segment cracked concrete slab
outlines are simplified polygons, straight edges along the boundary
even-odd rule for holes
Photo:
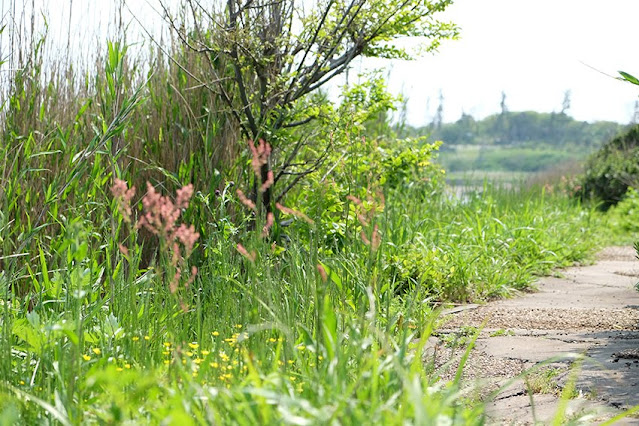
[[[476,348],[483,351],[489,355],[496,357],[515,359],[519,359],[525,362],[541,362],[550,358],[561,356],[568,353],[582,353],[586,351],[589,345],[587,343],[575,342],[570,343],[541,337],[515,336],[499,336],[479,340],[476,344]]]
[[[635,287],[639,277],[639,262],[632,247],[616,247],[603,250],[596,264],[569,268],[559,272],[562,277],[548,277],[539,279],[536,292],[523,294],[513,299],[496,301],[480,306],[458,307],[448,312],[449,320],[438,332],[449,337],[435,344],[441,347],[444,341],[451,341],[450,335],[457,333],[460,328],[485,326],[471,354],[464,376],[470,385],[484,387],[483,397],[497,391],[497,399],[486,401],[489,417],[494,424],[544,424],[552,420],[559,407],[561,392],[533,394],[531,398],[521,377],[531,368],[538,368],[553,359],[548,368],[554,368],[561,373],[549,378],[558,389],[565,387],[570,377],[576,374],[576,393],[568,402],[568,417],[573,416],[586,424],[594,424],[624,410],[639,404],[639,293]],[[454,368],[455,348],[440,349],[433,352]],[[639,418],[625,418],[617,424],[639,424]],[[575,363],[575,357],[565,357],[566,354],[582,354],[584,360]],[[510,386],[504,390],[500,388],[509,380]]]

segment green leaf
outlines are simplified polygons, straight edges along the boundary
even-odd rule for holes
[[[41,270],[43,285],[45,291],[49,291],[52,287],[49,277],[49,273],[44,253],[41,246],[39,248],[39,257],[41,265]],[[58,295],[54,293],[53,297],[57,297]]]
[[[623,80],[624,80],[636,85],[639,85],[639,79],[638,79],[635,77],[634,76],[622,71],[618,71],[621,76],[622,76]]]
[[[12,333],[17,337],[27,343],[33,351],[33,352],[40,353],[44,343],[44,337],[41,331],[34,328],[27,318],[21,318],[14,321],[12,328]]]
[[[338,343],[337,324],[337,320],[333,306],[330,302],[330,298],[327,294],[324,299],[322,322],[322,331],[324,343],[327,353],[329,359],[334,359],[336,350]]]
[[[342,282],[340,278],[332,269],[328,267],[324,264],[320,262],[320,264],[326,271],[329,279],[334,282],[337,287],[342,292],[343,288]]]

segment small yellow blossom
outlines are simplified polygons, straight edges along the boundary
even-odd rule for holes
[[[88,355],[85,354],[83,355],[82,356],[85,361],[88,361],[92,358]]]
[[[219,332],[218,331],[214,331],[211,333],[213,336],[217,336],[215,337],[219,336]]]
[[[273,338],[269,338],[268,340],[270,343],[274,343],[277,342],[277,339]]]
[[[127,369],[131,369],[131,364],[127,363],[126,365],[125,363],[125,368]]]
[[[169,342],[164,342],[163,345],[168,348],[171,347],[171,343]]]
[[[242,325],[240,324],[236,324],[236,328],[241,329],[242,327]]]
[[[302,351],[306,349],[306,347],[305,346],[300,344],[300,345],[297,346],[297,349],[300,351]]]
[[[119,367],[117,367],[116,370],[118,372],[122,372],[123,370],[123,368]]]
[[[137,336],[133,336],[132,339],[132,341],[136,342],[139,341],[139,337]]]
[[[195,343],[189,343],[188,345],[191,349],[196,350],[199,346],[199,344]]]
[[[25,381],[24,380],[20,380],[19,384],[20,382],[20,385],[25,385]]]
[[[320,361],[324,359],[325,358],[321,355],[319,355],[318,358]]]
[[[206,350],[202,350],[201,352],[202,356],[206,356],[210,354],[210,351]]]
[[[164,364],[167,365],[171,362],[168,360],[164,360]]]
[[[216,370],[219,366],[220,365],[216,362],[213,362],[208,365],[212,368],[216,368]]]
[[[169,351],[165,351],[161,352],[164,353],[162,354],[167,356],[171,353]]]
[[[289,365],[290,365],[294,364],[294,360],[290,359],[287,361]]]
[[[149,341],[150,340],[150,336],[146,335],[144,336],[144,340]]]
[[[189,357],[193,357],[194,353],[190,351],[188,351],[184,353]]]
[[[92,350],[94,354],[99,355],[101,354],[101,349],[99,348],[93,348]]]

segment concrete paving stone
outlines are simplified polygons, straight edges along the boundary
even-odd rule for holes
[[[590,347],[588,343],[575,342],[569,343],[545,338],[522,336],[500,336],[479,340],[475,346],[481,350],[492,356],[534,362],[541,362],[550,358],[559,357],[568,353],[581,353],[586,351]]]
[[[596,424],[639,403],[639,293],[636,288],[639,277],[639,262],[632,247],[612,247],[602,251],[599,261],[593,265],[570,268],[560,271],[561,277],[550,277],[539,279],[536,293],[524,293],[513,299],[491,302],[485,305],[455,308],[441,333],[455,333],[456,327],[485,325],[468,362],[469,370],[468,378],[485,387],[484,395],[500,392],[496,400],[486,402],[491,424],[545,424],[554,418],[559,402],[555,394],[533,394],[534,410],[522,379],[512,379],[520,376],[523,371],[557,357],[552,366],[563,371],[553,378],[561,389],[574,374],[573,359],[559,358],[568,353],[585,355],[577,374],[576,386],[583,396],[569,401],[569,413],[587,424]],[[452,350],[436,350],[441,341],[433,342],[434,353],[444,357],[443,363],[454,355]],[[622,419],[617,424],[639,425],[639,417]],[[510,384],[503,390],[504,383]]]
[[[529,395],[519,395],[495,401],[487,405],[488,425],[518,425],[539,424],[543,425],[550,424],[558,413],[560,399],[554,395],[545,394],[533,395],[532,402]],[[595,424],[613,416],[619,411],[604,404],[583,398],[569,400],[565,418],[579,418],[582,424]],[[635,418],[627,421],[615,423],[621,425],[639,424]]]

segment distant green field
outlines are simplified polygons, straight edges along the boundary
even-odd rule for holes
[[[539,172],[555,168],[561,164],[585,159],[585,153],[570,152],[564,149],[558,149],[547,147],[542,148],[500,147],[457,147],[452,150],[445,150],[440,153],[439,159],[443,167],[448,171],[453,173],[460,172],[480,171],[495,172],[511,172],[524,173]]]
[[[446,172],[447,181],[450,185],[459,186],[481,186],[484,182],[488,182],[492,184],[511,184],[528,181],[538,173],[530,172],[519,172],[497,171],[473,170],[468,171]]]

